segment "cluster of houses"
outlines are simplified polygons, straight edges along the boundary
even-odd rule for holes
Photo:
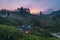
[[[28,34],[30,33],[31,25],[23,25],[21,26],[17,26],[15,27],[19,29],[17,30],[20,30]]]

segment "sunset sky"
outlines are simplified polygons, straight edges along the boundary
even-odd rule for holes
[[[24,8],[28,8],[32,11],[30,12],[34,12],[45,11],[49,9],[54,9],[55,10],[60,9],[60,0],[0,0],[0,9],[6,9],[13,10],[17,8],[19,8],[23,6]]]

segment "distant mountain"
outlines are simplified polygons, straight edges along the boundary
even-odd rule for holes
[[[53,9],[48,9],[48,10],[43,12],[45,15],[46,13],[46,15],[51,13],[52,11],[53,13]]]
[[[54,11],[47,15],[46,16],[46,17],[52,19],[50,20],[60,21],[60,10],[56,10],[58,11]]]
[[[49,16],[53,16],[60,15],[60,10],[56,11],[54,11],[47,15]]]

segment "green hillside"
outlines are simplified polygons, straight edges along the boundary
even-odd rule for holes
[[[0,23],[0,40],[60,40],[60,39],[56,38],[44,37],[37,36],[35,35],[27,34],[23,32],[12,26],[2,25]]]

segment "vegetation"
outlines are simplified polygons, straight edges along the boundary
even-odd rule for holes
[[[50,40],[48,39],[53,40],[60,40],[60,39],[56,38],[43,37],[33,35],[27,34],[26,34],[23,32],[14,27],[5,25],[1,25],[0,23],[0,40]]]
[[[3,40],[58,40],[60,39],[54,37],[49,33],[60,32],[60,10],[51,12],[51,13],[47,15],[43,15],[41,11],[39,15],[31,14],[29,9],[21,7],[22,8],[17,8],[17,10],[15,11],[3,10],[5,9],[1,10],[0,11],[0,39]],[[22,31],[21,31],[14,27],[19,26],[21,25],[31,25],[30,32],[30,34],[27,34]],[[7,27],[7,25],[8,25],[8,26]]]

